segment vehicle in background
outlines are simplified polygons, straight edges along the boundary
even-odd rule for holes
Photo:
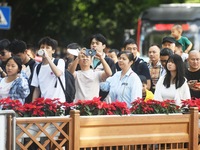
[[[186,4],[162,4],[158,7],[152,7],[142,12],[140,16],[139,15],[137,30],[137,41],[139,52],[141,57],[147,61],[148,52],[148,48],[153,44],[157,44],[161,46],[162,38],[166,36],[170,36],[171,32],[171,29],[174,24],[181,24],[183,29],[183,36],[186,36],[193,44],[193,49],[200,50],[200,43],[199,45],[200,37],[200,30],[199,32],[200,24],[200,4],[190,4],[184,3]]]

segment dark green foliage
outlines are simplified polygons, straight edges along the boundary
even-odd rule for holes
[[[107,37],[109,45],[113,48],[121,48],[124,38],[124,29],[136,29],[137,25],[137,20],[140,13],[145,9],[152,6],[156,6],[162,3],[180,2],[180,0],[175,1],[169,0],[128,0],[124,1],[118,0],[107,1],[101,0],[45,0],[22,0],[15,1],[7,1],[8,5],[12,7],[12,21],[10,30],[0,30],[1,34],[1,38],[7,38],[11,40],[15,38],[24,40],[28,43],[36,44],[42,36],[50,36],[58,40],[61,47],[72,42],[76,42],[84,46],[88,46],[87,40],[89,35],[99,32],[103,34]]]

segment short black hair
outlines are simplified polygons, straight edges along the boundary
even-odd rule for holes
[[[44,37],[41,39],[40,40],[38,43],[39,48],[42,44],[45,44],[52,47],[53,50],[57,50],[56,49],[58,45],[58,42],[54,39],[51,38],[47,36],[45,37]]]
[[[167,48],[163,48],[160,52],[160,56],[169,56],[173,55],[173,51],[171,49]]]
[[[130,52],[130,51],[124,50],[126,51],[121,51],[118,55],[119,58],[122,54],[124,54],[128,57],[129,61],[131,61],[135,62],[135,58],[136,59],[133,54],[133,53]]]
[[[0,51],[4,50],[4,49],[9,51],[9,49],[10,41],[7,39],[2,39],[0,42]]]
[[[137,45],[134,39],[130,38],[130,39],[124,41],[123,46],[124,49],[127,45],[132,44],[136,44]]]
[[[22,61],[20,57],[16,56],[13,56],[9,58],[8,59],[6,62],[7,65],[8,61],[12,59],[13,59],[18,66],[19,70],[18,74],[19,73],[20,73],[22,69]]]
[[[143,75],[138,75],[142,83],[143,84],[147,84],[147,78]]]
[[[95,39],[98,41],[99,41],[106,45],[107,48],[107,40],[102,34],[98,33],[96,34],[95,34],[91,36],[89,41],[91,45],[92,40]]]
[[[116,55],[117,57],[119,53],[119,50],[115,49],[111,49],[107,52],[110,53],[114,52]]]
[[[9,51],[13,53],[13,54],[24,53],[27,48],[27,46],[25,42],[24,41],[15,39],[16,40],[13,40],[9,46]]]
[[[182,48],[182,44],[178,42],[176,42],[175,45],[176,47],[181,48]]]
[[[79,49],[80,51],[81,47],[78,43],[71,43],[67,45],[67,48],[70,49]]]

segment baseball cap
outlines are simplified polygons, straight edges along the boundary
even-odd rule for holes
[[[162,41],[162,44],[166,42],[175,43],[176,43],[176,40],[172,37],[164,37]]]

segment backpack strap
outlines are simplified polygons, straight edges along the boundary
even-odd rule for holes
[[[63,91],[65,95],[66,97],[66,95],[65,92],[66,93],[62,82],[60,78],[61,77],[57,77],[59,81]],[[57,58],[55,58],[53,62],[57,67],[58,63],[59,59]],[[57,86],[57,81],[56,84]],[[64,72],[63,71],[63,73],[64,73]]]
[[[36,71],[37,77],[39,74],[39,73],[41,66],[42,63],[39,63],[36,67]]]
[[[59,59],[57,58],[55,58],[53,62],[57,67],[58,63]]]

